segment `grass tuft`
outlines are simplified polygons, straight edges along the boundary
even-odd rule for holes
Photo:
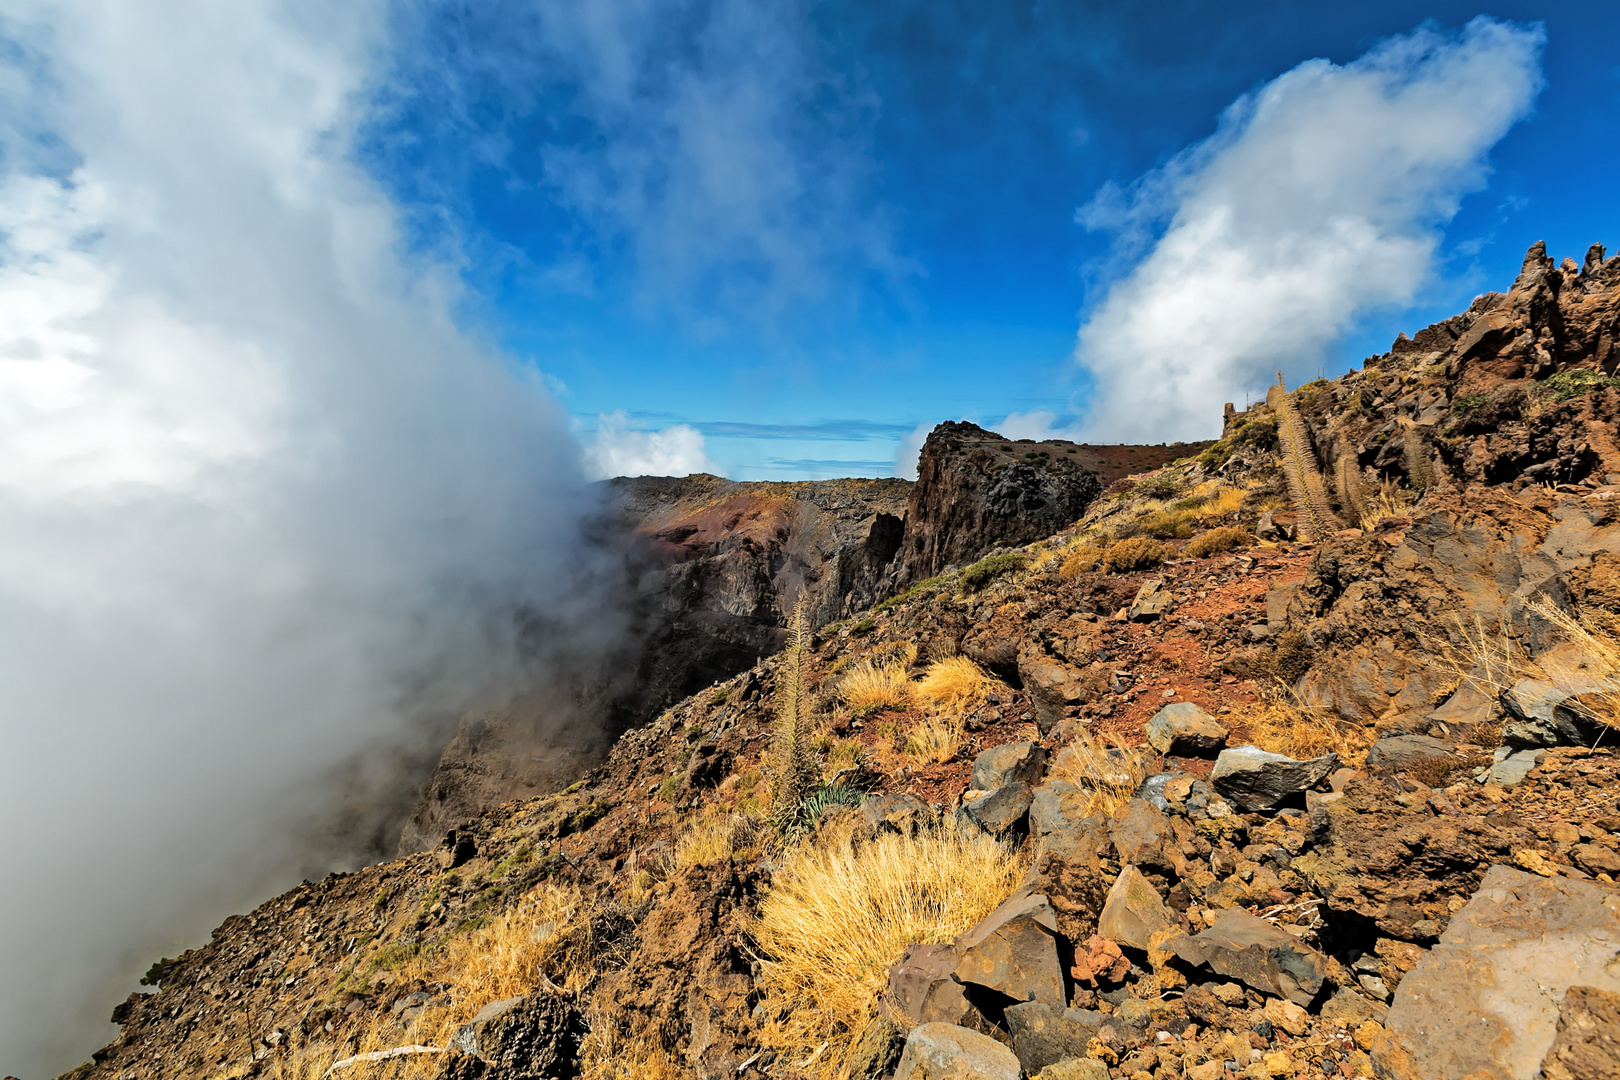
[[[1102,557],[1100,566],[1109,573],[1124,573],[1154,569],[1173,554],[1173,549],[1169,544],[1143,537],[1132,537],[1109,544]]]
[[[1049,776],[1074,783],[1087,792],[1089,796],[1083,811],[1086,815],[1102,813],[1111,816],[1123,809],[1152,769],[1156,754],[1148,747],[1130,747],[1117,737],[1111,738],[1107,744],[1088,732],[1082,732],[1068,745],[1057,752]]]
[[[904,707],[909,697],[909,683],[904,663],[876,663],[868,661],[856,665],[845,674],[838,684],[838,697],[858,716],[866,716],[884,709]]]
[[[1192,539],[1182,550],[1182,555],[1191,558],[1205,558],[1211,555],[1247,547],[1253,544],[1255,538],[1245,529],[1233,525],[1209,530]]]
[[[759,984],[776,1019],[763,1035],[768,1047],[797,1056],[810,1054],[828,1040],[845,1040],[875,1015],[876,999],[887,983],[887,972],[911,944],[948,942],[980,921],[1011,894],[1025,871],[1025,858],[984,837],[965,837],[950,829],[922,830],[911,837],[892,833],[858,844],[851,830],[827,828],[813,840],[787,852],[762,903],[752,934],[763,959]],[[838,1055],[825,1055],[825,1075],[835,1073]]]
[[[945,658],[932,663],[921,679],[911,687],[911,692],[920,704],[936,712],[959,715],[981,703],[999,683],[969,658],[957,655]]]
[[[1025,569],[1029,561],[1028,555],[1021,551],[1014,551],[989,556],[972,564],[962,571],[960,581],[963,588],[971,592],[980,590],[998,577]]]

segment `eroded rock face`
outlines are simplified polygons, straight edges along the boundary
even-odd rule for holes
[[[578,1074],[579,1047],[588,1030],[583,1016],[574,1004],[557,995],[542,992],[490,1004],[480,1011],[473,1020],[458,1030],[451,1042],[453,1048],[493,1066],[497,1076],[514,1080],[566,1080]]]
[[[1206,965],[1212,970],[1268,994],[1283,997],[1299,1005],[1310,1005],[1326,978],[1327,958],[1294,936],[1238,907],[1220,911],[1214,925],[1199,934],[1176,939],[1169,947],[1187,964]]]
[[[1385,1023],[1392,1038],[1374,1056],[1396,1076],[1459,1080],[1465,1077],[1534,1080],[1552,1049],[1560,1027],[1560,1004],[1571,987],[1589,987],[1606,994],[1620,993],[1620,973],[1614,962],[1620,954],[1620,895],[1597,886],[1561,878],[1545,878],[1498,864],[1486,874],[1479,890],[1452,920],[1437,946],[1401,981]],[[1572,1015],[1565,1029],[1586,1025]]]
[[[966,564],[997,545],[1017,545],[1044,537],[1079,519],[1102,489],[1096,455],[1067,442],[1013,442],[968,422],[945,422],[927,437],[919,459],[917,484],[908,503],[905,547],[902,553],[901,580],[912,582],[934,576],[949,566]]]

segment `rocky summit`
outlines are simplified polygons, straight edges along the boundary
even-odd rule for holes
[[[919,480],[740,485],[710,477],[614,481],[623,528],[635,538],[645,644],[611,746],[556,789],[510,779],[499,740],[457,736],[413,825],[411,854],[296,888],[220,925],[210,941],[151,967],[150,985],[114,1008],[121,1034],[72,1075],[76,1080],[257,1077],[752,1077],[938,1080],[1386,1077],[1402,1080],[1556,1080],[1620,1075],[1620,366],[1620,258],[1554,261],[1536,244],[1511,288],[1414,334],[1340,379],[1274,389],[1209,443],[1144,449],[1016,442],[967,424],[942,424],[925,446]]]

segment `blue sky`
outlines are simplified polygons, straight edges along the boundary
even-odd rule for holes
[[[620,413],[615,431],[695,427],[710,461],[739,479],[888,473],[915,428],[958,416],[996,424],[1011,414],[1050,413],[1053,430],[1158,441],[1208,436],[1218,423],[1220,400],[1127,428],[1085,420],[1094,380],[1074,359],[1079,327],[1165,230],[1163,216],[1134,247],[1075,218],[1110,182],[1124,189],[1213,133],[1225,108],[1314,57],[1342,66],[1425,24],[1453,36],[1482,10],[1459,4],[833,2],[765,5],[607,1],[578,6],[485,2],[402,9],[394,21],[392,68],[377,82],[361,158],[408,212],[419,245],[453,251],[469,287],[464,317],[545,377],[588,438],[600,415]],[[1439,238],[1410,281],[1379,296],[1362,289],[1317,319],[1326,329],[1281,360],[1294,378],[1340,372],[1408,330],[1458,310],[1477,292],[1508,285],[1530,241],[1579,259],[1591,241],[1614,243],[1620,18],[1612,4],[1499,5],[1484,14],[1546,28],[1534,64],[1543,82],[1455,163],[1467,176],[1438,181],[1441,208],[1408,223],[1407,234]]]

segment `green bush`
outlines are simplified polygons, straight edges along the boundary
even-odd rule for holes
[[[850,626],[850,633],[855,636],[865,636],[873,631],[876,626],[875,620],[872,616],[867,616]]]
[[[1020,550],[989,556],[971,565],[961,572],[961,584],[967,591],[978,591],[1000,576],[1023,569],[1028,563],[1028,556]]]
[[[1543,381],[1540,387],[1541,392],[1556,402],[1561,403],[1586,394],[1590,390],[1608,387],[1620,387],[1620,380],[1590,369],[1576,369],[1555,374]]]

